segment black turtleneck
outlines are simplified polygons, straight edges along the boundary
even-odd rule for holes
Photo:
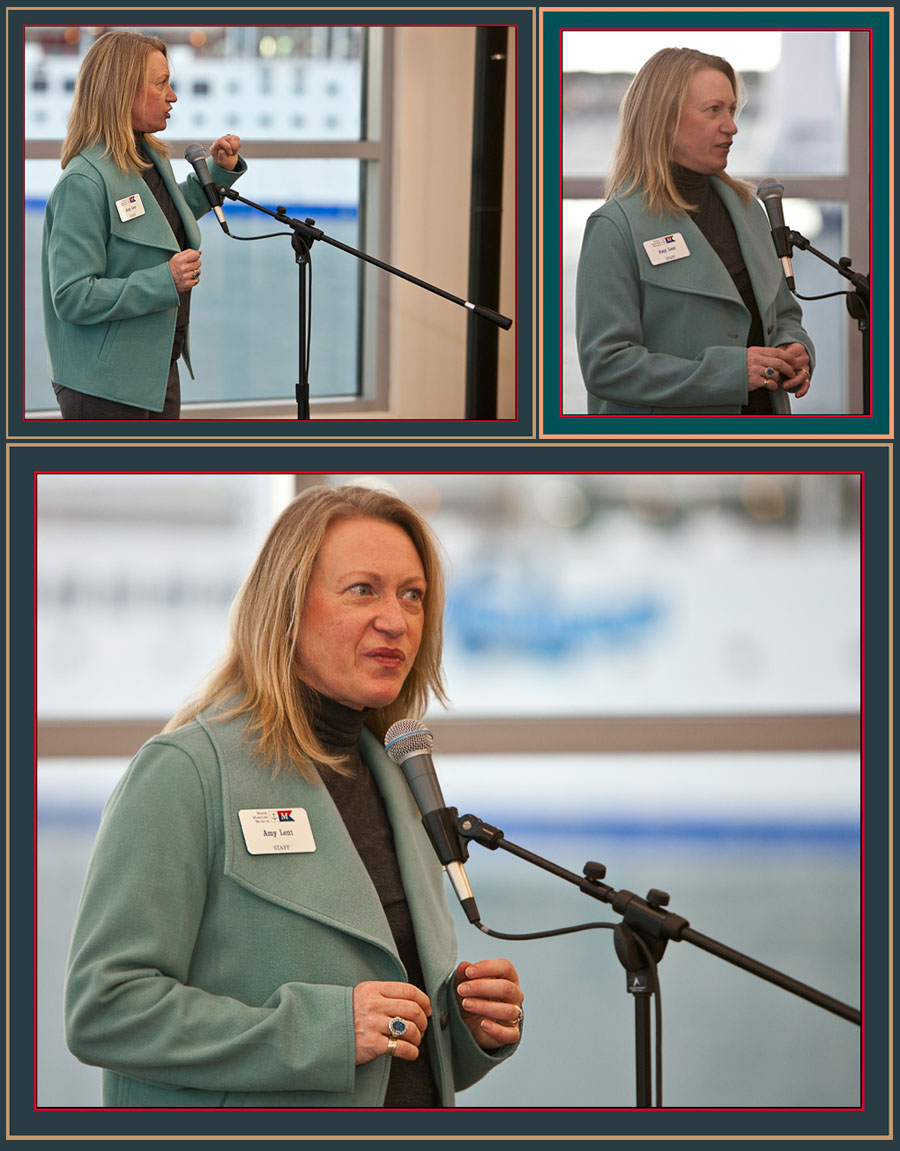
[[[687,203],[695,205],[689,214],[721,260],[732,279],[751,317],[751,325],[746,346],[765,346],[764,329],[733,222],[722,200],[712,188],[709,176],[696,172],[674,163],[672,169],[674,181],[677,189]],[[766,414],[772,411],[770,393],[764,388],[749,393],[748,403],[742,407],[742,414]]]
[[[187,237],[184,224],[158,169],[157,169],[141,134],[135,136],[138,153],[150,166],[141,173],[144,181],[153,194],[173,231],[180,250],[187,248]],[[179,302],[171,358],[173,362],[182,354],[189,318],[191,292],[179,293]]]
[[[351,769],[350,775],[341,775],[331,770],[322,770],[320,774],[345,824],[380,898],[409,982],[424,990],[424,981],[411,917],[397,859],[392,830],[383,799],[371,773],[359,753],[359,739],[369,711],[355,710],[320,695],[318,712],[313,725],[315,734],[328,751],[342,757]],[[384,1106],[388,1108],[439,1108],[441,1104],[431,1067],[428,1042],[422,1043],[418,1060],[392,1059],[389,1084]],[[429,1026],[437,1025],[436,1019],[431,1019]]]

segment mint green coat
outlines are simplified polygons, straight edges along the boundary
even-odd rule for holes
[[[155,737],[139,752],[107,803],[88,872],[68,960],[65,1009],[67,1043],[80,1060],[104,1068],[103,1105],[120,1107],[378,1107],[383,1103],[391,1064],[387,1055],[356,1067],[351,990],[361,980],[406,981],[379,897],[326,788],[254,760],[244,741],[244,721],[210,722],[202,718],[172,733]],[[360,747],[385,800],[433,1013],[426,1035],[444,1106],[453,1106],[454,1092],[477,1081],[516,1048],[489,1054],[477,1045],[460,1018],[452,985],[457,960],[455,932],[445,897],[443,872],[423,828],[405,778],[372,734],[364,729]],[[308,854],[250,855],[237,820],[240,809],[306,809],[316,847]]]
[[[44,323],[51,380],[76,391],[154,411],[163,409],[179,296],[167,262],[180,250],[173,232],[152,192],[139,174],[122,172],[104,153],[102,145],[85,149],[68,163],[48,200],[43,228],[42,273]],[[202,187],[194,172],[178,185],[168,158],[150,152],[185,226],[188,247],[199,250],[202,236],[195,220],[211,209]],[[231,172],[208,160],[212,181],[228,187],[247,169],[242,159]],[[137,193],[145,214],[123,221],[115,204]],[[190,371],[188,342],[183,355]]]
[[[688,215],[653,215],[645,209],[642,191],[608,201],[588,218],[577,272],[576,323],[579,358],[588,397],[589,414],[738,414],[748,398],[746,358],[751,316],[722,261]],[[746,205],[733,190],[714,177],[710,182],[733,220],[764,328],[766,347],[798,342],[805,346],[814,367],[814,347],[802,324],[802,311],[787,287],[763,208],[755,199]],[[681,232],[690,255],[667,263],[652,265],[643,242]],[[776,413],[791,411],[787,392],[771,392]]]

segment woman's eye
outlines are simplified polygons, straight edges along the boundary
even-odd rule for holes
[[[372,593],[371,585],[364,583],[353,585],[349,589],[352,594],[360,596],[367,595]]]
[[[410,588],[403,593],[404,597],[420,604],[424,599],[425,592],[421,589],[415,588]]]

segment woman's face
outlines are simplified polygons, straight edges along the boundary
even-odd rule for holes
[[[354,709],[377,708],[393,703],[411,669],[420,645],[424,623],[425,573],[417,549],[402,527],[369,517],[335,521],[327,531],[311,575],[296,648],[298,674],[307,684],[326,696]]]
[[[723,171],[726,167],[732,140],[738,130],[734,118],[736,111],[735,93],[727,76],[717,69],[701,69],[694,73],[673,142],[673,158],[675,162],[692,171],[708,175]]]
[[[154,51],[149,54],[146,76],[136,95],[132,108],[132,127],[135,132],[144,133],[153,133],[161,131],[166,128],[171,106],[177,98],[169,83],[170,79],[169,65],[166,57],[161,51]]]

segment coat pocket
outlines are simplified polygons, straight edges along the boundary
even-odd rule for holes
[[[106,331],[103,336],[97,355],[99,361],[106,362],[110,359],[114,346],[118,337],[121,321],[111,321],[105,325]]]

